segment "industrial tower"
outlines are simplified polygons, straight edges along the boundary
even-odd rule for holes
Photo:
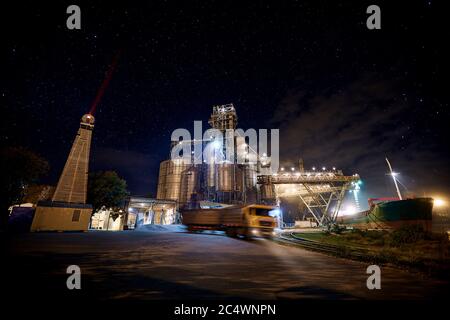
[[[88,174],[89,158],[92,132],[95,120],[93,115],[89,114],[85,114],[81,119],[80,127],[76,136],[62,173],[60,177],[54,194],[51,201],[42,201],[38,203],[31,228],[31,231],[82,231],[87,230],[93,206],[86,204]]]
[[[77,203],[85,204],[87,191],[88,171],[91,138],[95,120],[93,116],[89,114],[86,114],[82,117],[79,129],[62,173],[59,179],[52,201],[56,202]]]

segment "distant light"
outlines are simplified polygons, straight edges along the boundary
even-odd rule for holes
[[[322,167],[322,170],[325,171],[326,169],[326,167]]]
[[[434,206],[438,207],[442,207],[446,205],[446,202],[442,199],[434,199]]]
[[[315,171],[317,169],[314,167],[312,167],[312,170]]]
[[[263,157],[266,157],[268,155],[265,153],[263,153]]]
[[[283,166],[281,169],[281,171],[284,171],[285,170]]]
[[[394,176],[394,177],[399,175],[400,174],[396,172],[392,172],[391,175]]]
[[[333,167],[332,170],[336,170],[336,167]]]
[[[291,167],[291,171],[295,171],[295,168],[293,167]]]

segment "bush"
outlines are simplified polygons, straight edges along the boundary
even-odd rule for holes
[[[406,225],[392,232],[390,236],[390,245],[396,247],[411,243],[414,243],[420,240],[426,239],[429,235],[423,228],[421,225]]]
[[[346,230],[346,228],[345,226],[341,226],[337,224],[333,224],[328,226],[328,230],[327,230],[329,233],[340,234]]]
[[[361,241],[363,238],[363,234],[362,236],[361,232],[357,232],[353,230],[352,231],[345,235],[347,240],[354,241]]]
[[[384,232],[379,230],[369,230],[364,233],[364,235],[365,237],[370,239],[373,240],[378,240],[384,236]]]

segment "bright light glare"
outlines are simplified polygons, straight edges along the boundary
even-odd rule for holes
[[[399,175],[400,174],[396,172],[392,172],[392,174],[390,175],[394,176],[394,177]]]
[[[442,207],[446,205],[446,202],[442,199],[434,199],[434,206],[438,207]]]
[[[281,214],[281,210],[279,209],[274,209],[270,211],[269,210],[269,215],[273,217],[276,217],[280,215]]]
[[[358,212],[357,208],[353,205],[349,205],[344,208],[340,210],[339,215],[343,216],[346,215],[352,215],[357,213]]]

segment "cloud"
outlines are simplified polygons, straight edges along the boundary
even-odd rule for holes
[[[271,124],[280,128],[280,155],[282,164],[296,164],[299,158],[303,158],[306,167],[317,166],[334,166],[344,169],[347,174],[359,173],[363,179],[367,181],[367,191],[372,196],[386,195],[392,191],[386,176],[387,169],[384,157],[388,156],[403,175],[406,185],[416,189],[416,192],[423,189],[417,184],[417,180],[428,186],[434,184],[428,173],[427,168],[442,165],[435,155],[433,142],[421,140],[415,125],[416,118],[411,113],[411,107],[401,94],[396,83],[388,80],[378,80],[371,77],[367,77],[333,92],[312,96],[307,96],[303,90],[289,92],[275,110]]]

